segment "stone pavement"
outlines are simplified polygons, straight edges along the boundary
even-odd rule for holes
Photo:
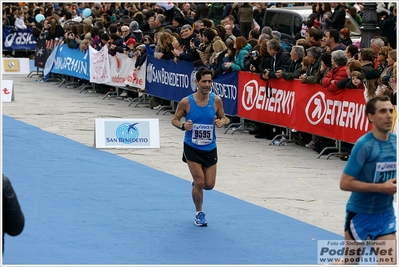
[[[258,140],[246,132],[240,131],[224,134],[225,129],[217,129],[219,159],[217,181],[214,189],[246,201],[275,211],[333,232],[342,235],[346,202],[350,193],[339,190],[339,179],[346,163],[335,156],[326,161],[326,155],[317,160],[317,153],[310,149],[294,144],[289,144],[282,146],[269,146],[270,141],[264,139]],[[37,77],[29,78],[24,75],[4,75],[3,80],[14,80],[15,101],[8,103],[2,103],[3,114],[36,126],[42,129],[94,147],[94,128],[95,118],[159,118],[161,149],[107,149],[107,151],[190,181],[191,177],[186,164],[181,161],[182,151],[183,132],[171,125],[172,114],[162,115],[144,105],[128,106],[128,102],[114,98],[102,100],[103,95],[94,93],[80,93],[77,89],[61,87],[54,83],[36,82]],[[217,203],[207,203],[205,198],[204,211],[208,205],[217,205]],[[190,184],[188,183],[187,194],[190,194]],[[239,214],[240,210],[230,211]],[[125,168],[121,165],[114,168]]]

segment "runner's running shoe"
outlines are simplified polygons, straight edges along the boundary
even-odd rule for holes
[[[203,212],[199,212],[196,216],[194,222],[195,225],[200,226],[207,226],[207,222],[205,218],[205,214]]]

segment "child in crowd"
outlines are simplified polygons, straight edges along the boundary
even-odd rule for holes
[[[353,71],[351,74],[351,78],[352,86],[349,88],[360,89],[365,89],[364,82],[364,75],[359,71]]]
[[[134,38],[129,38],[124,44],[123,50],[124,54],[131,58],[136,56],[136,52],[134,48],[134,44],[136,43]]]

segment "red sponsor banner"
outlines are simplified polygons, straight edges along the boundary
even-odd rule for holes
[[[258,74],[240,71],[238,74],[238,116],[252,120],[292,128],[297,130],[347,142],[354,143],[361,136],[372,129],[365,113],[365,107],[366,103],[364,97],[363,90],[341,90],[335,94],[328,91],[320,85],[316,84],[302,84],[299,80],[287,81],[283,79],[271,79],[267,87],[267,82],[261,79]]]

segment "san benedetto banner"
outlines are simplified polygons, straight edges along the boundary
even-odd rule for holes
[[[160,148],[159,125],[159,119],[125,119],[103,118],[95,118],[95,147],[98,148]]]

